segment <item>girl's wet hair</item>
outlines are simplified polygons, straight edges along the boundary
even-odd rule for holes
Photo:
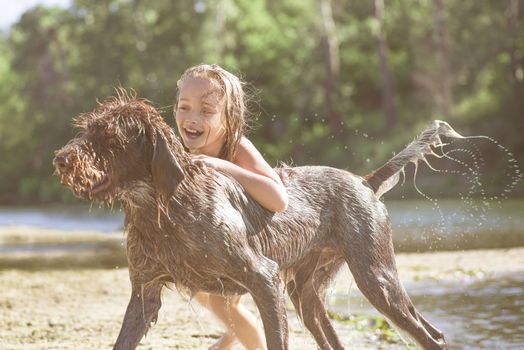
[[[180,91],[187,78],[199,77],[209,79],[220,94],[224,102],[225,124],[226,130],[224,143],[219,153],[219,158],[230,161],[234,160],[240,140],[247,131],[248,127],[247,120],[246,96],[244,90],[244,84],[238,77],[215,64],[200,64],[186,70],[177,82],[177,102],[178,100]]]

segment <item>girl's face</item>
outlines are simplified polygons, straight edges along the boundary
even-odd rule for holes
[[[220,93],[208,78],[196,77],[191,77],[186,79],[181,87],[175,113],[176,124],[184,144],[193,154],[202,154],[217,157],[223,144],[226,129],[225,126],[224,102]]]

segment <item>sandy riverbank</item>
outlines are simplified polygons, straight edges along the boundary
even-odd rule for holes
[[[0,298],[0,348],[26,350],[39,349],[110,349],[117,336],[129,295],[129,285],[126,269],[110,270],[98,270],[52,270],[36,271],[6,270],[0,272],[0,283],[2,290]],[[206,349],[220,336],[221,328],[196,302],[189,302],[179,296],[176,292],[165,290],[163,294],[163,306],[160,312],[158,322],[141,343],[140,349]],[[380,334],[372,330],[366,331],[356,331],[354,327],[337,323],[338,332],[345,344],[353,344],[352,348],[363,349],[398,349],[399,345],[380,340]],[[290,349],[314,349],[315,345],[312,338],[300,324],[293,312],[289,310],[290,334]],[[253,304],[249,297],[245,297],[244,303],[253,309]]]
[[[63,264],[76,260],[75,268],[54,268],[51,262],[57,260],[57,253],[12,253],[0,254],[0,264],[16,259],[43,262],[44,270],[33,265],[29,268],[16,268],[5,266],[0,271],[0,349],[109,349],[116,338],[129,296],[129,285],[126,268],[87,268],[82,264],[94,257],[87,251],[58,255]],[[524,272],[524,247],[501,250],[480,250],[460,252],[444,252],[413,254],[398,254],[397,261],[402,280],[449,279],[483,279],[506,273]],[[142,342],[139,349],[207,349],[220,335],[222,328],[196,303],[183,299],[176,291],[164,290],[163,303],[158,322]],[[345,324],[334,320],[336,328],[344,344],[353,349],[406,349],[405,345],[374,326],[372,321],[364,320]],[[290,349],[315,349],[314,341],[290,308],[288,312],[290,325]],[[354,284],[345,268],[334,283],[334,288],[343,290]],[[17,231],[17,243],[27,243],[27,237],[49,243],[53,241],[45,233],[26,235]],[[13,235],[4,234],[1,241],[4,245],[13,243]],[[244,297],[244,303],[254,310],[250,297]],[[120,247],[120,238],[110,244]],[[80,260],[70,256],[84,255]],[[82,243],[85,237],[79,234]]]

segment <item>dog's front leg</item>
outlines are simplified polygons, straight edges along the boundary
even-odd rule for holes
[[[160,282],[156,281],[142,284],[132,282],[132,293],[125,315],[121,330],[113,349],[124,350],[135,349],[142,338],[149,328],[152,322],[156,322],[158,312],[161,306],[161,290],[163,286]]]
[[[274,261],[264,258],[256,264],[257,269],[250,274],[248,289],[254,300],[259,310],[263,322],[268,350],[288,350],[288,326],[284,300],[283,286],[278,273],[278,266]]]

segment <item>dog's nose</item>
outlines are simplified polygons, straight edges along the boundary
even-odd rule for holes
[[[55,156],[53,160],[53,164],[56,169],[60,171],[65,170],[69,165],[69,161],[66,157],[60,156]]]

